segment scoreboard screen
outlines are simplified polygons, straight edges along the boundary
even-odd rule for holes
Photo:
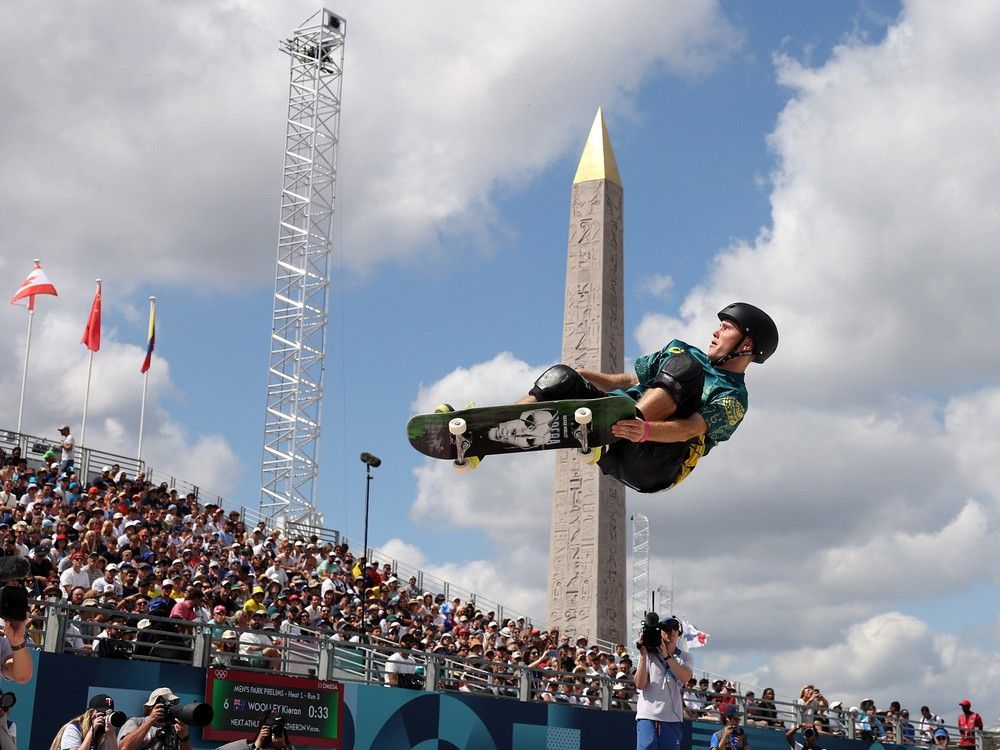
[[[212,723],[203,729],[202,735],[205,739],[227,741],[242,739],[253,740],[266,713],[271,710],[284,719],[287,734],[294,745],[305,747],[340,748],[342,740],[343,683],[223,668],[210,668],[207,673],[206,700],[214,709]]]

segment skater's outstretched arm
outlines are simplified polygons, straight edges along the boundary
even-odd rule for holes
[[[644,442],[648,441],[665,443],[684,442],[690,439],[707,433],[709,427],[700,413],[696,413],[689,417],[681,419],[670,419],[663,421],[646,421],[639,419],[620,420],[612,426],[612,432],[615,437],[627,439],[633,442]]]

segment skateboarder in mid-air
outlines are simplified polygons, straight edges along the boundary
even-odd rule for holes
[[[637,418],[617,421],[611,428],[616,440],[606,447],[591,451],[586,460],[597,465],[604,473],[640,492],[659,492],[680,483],[715,445],[729,438],[741,422],[749,404],[743,375],[751,362],[762,363],[777,349],[778,331],[772,319],[760,309],[747,303],[732,303],[717,314],[721,323],[713,334],[707,353],[676,339],[657,352],[635,359],[635,373],[607,374],[557,365],[544,372],[519,404],[568,399],[599,398],[610,395],[625,395],[635,401]],[[526,430],[536,426],[538,416],[528,408],[522,416]]]

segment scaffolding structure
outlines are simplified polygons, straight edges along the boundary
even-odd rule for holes
[[[649,571],[650,533],[648,516],[634,513],[631,517],[632,527],[632,567],[631,590],[631,608],[629,628],[629,633],[637,633],[650,606]]]
[[[328,302],[332,248],[331,236],[338,163],[343,62],[346,21],[325,8],[307,19],[279,48],[290,57],[290,81],[270,347],[262,463],[260,514],[279,525],[291,522],[319,528],[324,522],[316,507]]]

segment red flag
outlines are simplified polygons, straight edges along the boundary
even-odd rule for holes
[[[81,341],[90,351],[94,352],[98,351],[100,347],[101,329],[101,313],[102,291],[100,282],[98,282],[90,313],[88,319]]]
[[[40,262],[36,259],[35,267],[27,277],[21,284],[15,295],[11,298],[10,303],[15,305],[27,297],[29,310],[34,310],[34,301],[35,295],[42,294],[46,294],[57,296],[57,291],[53,284],[50,282],[42,269]]]

